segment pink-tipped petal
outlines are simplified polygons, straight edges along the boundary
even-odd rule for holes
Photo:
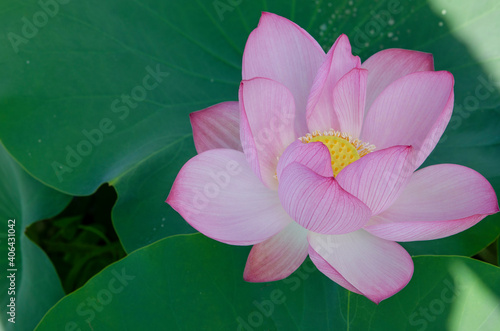
[[[339,122],[341,132],[345,132],[354,137],[358,137],[360,136],[364,115],[366,91],[366,83],[368,75],[368,70],[355,68],[341,78],[335,86],[333,90],[333,104],[335,112]]]
[[[346,35],[341,35],[336,41],[329,51],[314,80],[307,104],[307,124],[310,132],[317,130],[323,131],[332,129],[339,130],[340,124],[334,109],[333,98],[332,91],[339,80],[350,71],[355,68],[359,68],[361,64],[359,57],[351,55],[351,46]]]
[[[202,110],[194,112],[190,114],[190,119],[193,130],[193,136],[196,149],[199,154],[207,150],[220,148],[233,149],[242,151],[239,128],[240,126],[240,112],[238,102],[223,102]]]
[[[363,294],[358,290],[350,283],[336,270],[320,255],[310,246],[308,251],[310,259],[321,272],[335,282],[348,290],[355,293]],[[331,238],[333,236],[329,236],[325,239]]]
[[[338,234],[350,232],[359,229],[368,221],[371,214],[370,209],[358,199],[344,190],[340,186],[333,177],[323,177],[307,167],[301,164],[295,162],[287,166],[283,171],[280,177],[279,186],[279,194],[280,200],[284,208],[291,217],[299,224],[308,230],[320,233],[333,234]]]
[[[361,67],[367,69],[369,73],[367,85],[366,112],[367,112],[377,97],[385,88],[398,79],[408,74],[421,71],[434,71],[434,66],[432,54],[415,51],[400,49],[387,49],[376,53],[366,60]]]
[[[279,280],[287,277],[295,271],[303,262],[308,254],[308,246],[307,235],[308,231],[300,226],[296,222],[291,222],[288,226],[279,233],[263,242],[258,244],[254,245],[249,255],[244,272],[244,280],[251,282],[267,282]]]
[[[267,189],[255,175],[246,161],[243,153],[238,151],[226,149],[216,149],[207,151],[194,157],[185,164],[177,176],[166,202],[171,206],[191,225],[196,229],[207,236],[219,241],[234,245],[250,245],[262,242],[278,233],[292,221],[281,206],[277,192]]]
[[[276,81],[286,86],[293,94],[297,108],[296,127],[298,134],[302,135],[307,132],[305,113],[308,95],[317,71],[324,59],[325,54],[320,45],[304,30],[294,23],[280,16],[263,12],[258,26],[250,35],[244,49],[242,74],[245,81],[256,77],[265,77]]]
[[[410,256],[399,244],[376,237],[363,230],[359,230],[348,234],[338,235],[325,235],[309,232],[308,236],[309,244],[319,255],[331,265],[333,269],[358,291],[377,304],[381,301],[395,294],[405,287],[410,280],[413,273],[413,262]],[[344,287],[346,283],[338,283]],[[349,290],[353,289],[346,286]]]
[[[465,230],[474,225],[488,215],[497,213],[499,209],[496,195],[492,187],[484,177],[472,169],[458,165],[448,164],[442,164],[427,167],[414,173],[410,181],[398,199],[388,209],[371,220],[366,230],[375,235],[389,240],[405,241],[431,240],[449,236]]]
[[[288,89],[280,83],[264,78],[255,78],[248,81],[243,81],[240,86],[239,96],[241,113],[240,118],[240,132],[243,149],[248,161],[256,175],[260,178],[267,187],[277,189],[278,181],[274,178],[279,157],[285,149],[295,138],[294,124],[295,108],[293,97]]]
[[[451,73],[443,71],[437,72],[425,71],[407,75],[394,82],[385,89],[374,102],[365,119],[361,139],[375,145],[378,150],[397,145],[411,145],[414,149],[414,169],[419,167],[435,147],[450,119],[453,108],[454,95],[453,90],[454,80]]]
[[[412,148],[408,146],[396,146],[382,150],[373,152],[352,163],[347,166],[338,174],[336,178],[341,187],[364,202],[371,210],[372,214],[378,214],[390,206],[399,196],[410,179],[413,172],[412,162]]]
[[[325,177],[333,177],[333,170],[331,164],[331,156],[327,147],[321,142],[302,143],[301,141],[297,140],[288,146],[280,158],[278,163],[277,172],[278,181],[280,179],[283,171],[290,163],[297,162],[309,168],[318,174]]]

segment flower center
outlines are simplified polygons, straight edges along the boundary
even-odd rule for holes
[[[352,163],[371,152],[375,149],[375,146],[352,137],[347,134],[331,129],[332,130],[321,132],[319,131],[315,131],[311,134],[306,134],[306,136],[299,138],[303,143],[316,142],[321,142],[329,149],[331,156],[331,163],[334,176],[337,176],[340,171],[348,165]]]

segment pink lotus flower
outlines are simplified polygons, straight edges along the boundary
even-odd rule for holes
[[[348,37],[341,35],[326,56],[320,46],[307,32],[288,20],[273,14],[263,13],[258,27],[250,34],[243,56],[243,80],[240,85],[239,102],[224,102],[190,115],[197,154],[183,166],[166,201],[197,230],[216,240],[233,245],[253,245],[244,272],[244,279],[253,282],[273,281],[285,278],[298,268],[308,255],[321,272],[348,290],[364,295],[376,303],[391,296],[406,286],[414,272],[411,256],[396,242],[438,239],[458,233],[474,225],[486,216],[499,211],[495,192],[486,179],[472,169],[452,164],[435,165],[416,171],[436,145],[451,117],[454,98],[452,73],[433,70],[433,59],[430,54],[399,49],[389,49],[377,53],[361,64],[359,57],[352,55]]]

